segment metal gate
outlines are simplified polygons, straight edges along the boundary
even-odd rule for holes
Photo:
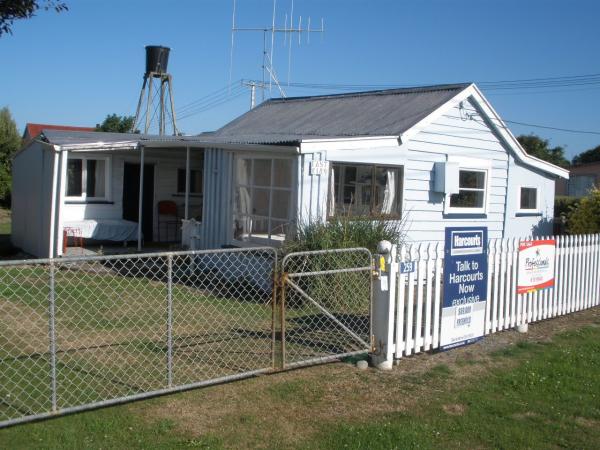
[[[293,253],[286,256],[280,268],[275,248],[253,248],[14,261],[0,261],[0,428],[17,423],[193,388],[365,352],[371,348],[371,255],[367,249],[354,249]]]
[[[282,262],[278,297],[280,320],[275,322],[280,323],[281,367],[288,368],[316,363],[370,351],[372,347],[371,313],[372,309],[372,274],[373,266],[371,253],[366,248],[354,248],[291,253],[285,256]]]

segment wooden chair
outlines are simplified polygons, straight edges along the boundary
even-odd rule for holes
[[[178,233],[181,222],[181,218],[179,217],[177,205],[174,201],[165,200],[158,202],[157,226],[158,238],[158,242],[169,242],[170,236],[169,232],[172,225],[175,232],[174,240],[177,240]],[[166,227],[166,240],[161,239],[161,231]]]

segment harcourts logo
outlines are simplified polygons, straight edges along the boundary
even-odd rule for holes
[[[483,254],[483,230],[477,230],[475,231],[453,231],[451,238],[451,256],[461,255]]]

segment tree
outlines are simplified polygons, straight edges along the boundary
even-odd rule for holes
[[[579,203],[571,211],[568,216],[567,225],[567,229],[570,234],[579,234],[596,233],[600,232],[600,189],[593,189],[587,196],[582,198]]]
[[[8,108],[6,107],[0,109],[0,202],[6,205],[10,202],[11,182],[12,182],[11,173],[12,158],[21,145],[21,139],[15,122]]]
[[[12,34],[12,26],[14,21],[20,19],[31,19],[39,9],[48,10],[53,10],[57,12],[67,11],[68,7],[63,1],[57,0],[0,0],[0,37],[3,34]]]
[[[120,116],[116,114],[111,114],[106,116],[106,117],[102,123],[96,125],[96,131],[110,132],[119,133],[130,133],[133,126],[135,118],[134,116]],[[139,133],[139,130],[135,130],[136,133]]]
[[[550,148],[549,140],[543,139],[536,135],[532,134],[528,135],[521,135],[516,138],[528,154],[561,167],[565,167],[569,166],[569,162],[564,155],[564,148],[559,146],[552,148]]]
[[[587,163],[596,162],[600,161],[600,145],[596,147],[583,152],[573,158],[573,164],[580,164]]]

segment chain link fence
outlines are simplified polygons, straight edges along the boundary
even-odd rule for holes
[[[0,264],[0,415],[0,427],[27,420],[229,380],[273,370],[274,339],[272,298],[274,269],[277,265],[276,251],[270,248],[224,250],[4,262]]]
[[[284,367],[291,367],[319,362],[369,351],[371,347],[371,303],[372,254],[366,249],[360,248],[291,253],[285,256],[282,262],[282,287],[279,297],[283,306],[282,310]]]

